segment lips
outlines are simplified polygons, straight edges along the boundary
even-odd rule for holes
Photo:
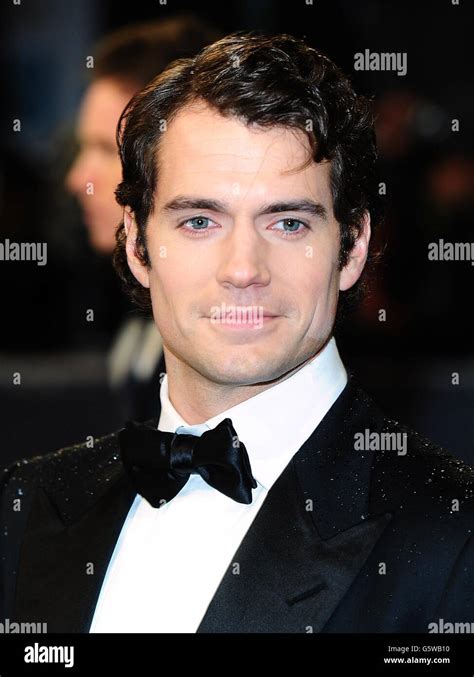
[[[245,334],[245,332],[258,332],[261,330],[267,329],[275,325],[279,316],[264,316],[255,320],[252,319],[243,321],[238,319],[232,320],[226,319],[219,321],[213,321],[209,318],[211,325],[219,330],[235,332]]]
[[[281,316],[277,314],[269,313],[266,312],[261,315],[263,317],[279,317]],[[245,309],[251,307],[255,307],[253,306],[234,306],[234,308],[239,309]],[[212,316],[204,316],[204,317],[209,319]]]

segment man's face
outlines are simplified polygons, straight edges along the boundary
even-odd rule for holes
[[[130,89],[123,87],[115,80],[102,78],[96,81],[87,90],[82,103],[76,129],[80,151],[66,178],[66,186],[78,199],[83,212],[83,217],[88,230],[90,242],[96,251],[105,254],[112,254],[115,242],[115,231],[121,219],[121,210],[115,200],[114,192],[121,179],[121,166],[115,139],[116,126],[122,111],[133,94]]]
[[[150,288],[155,321],[164,341],[165,350],[213,382],[223,384],[248,385],[276,379],[316,354],[330,336],[335,316],[339,289],[349,288],[360,275],[365,259],[364,251],[342,271],[338,270],[340,231],[333,212],[328,163],[314,164],[301,168],[307,159],[308,143],[304,134],[283,128],[251,129],[233,117],[225,118],[207,107],[195,105],[182,110],[169,126],[161,141],[158,162],[159,175],[154,211],[146,225],[151,268],[142,267],[132,253],[136,228],[132,218],[127,216],[129,265],[140,282]]]

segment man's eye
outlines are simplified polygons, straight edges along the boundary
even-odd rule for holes
[[[279,230],[285,235],[290,235],[294,233],[300,234],[304,229],[308,228],[307,224],[297,219],[291,218],[282,219],[274,224],[274,227],[282,224],[284,228],[276,228],[274,229]],[[302,228],[299,227],[302,226]]]
[[[190,224],[193,229],[195,229],[199,230],[207,228],[210,222],[210,218],[204,217],[199,216],[197,217],[193,217],[189,219],[187,219],[184,223],[184,225],[189,224]]]

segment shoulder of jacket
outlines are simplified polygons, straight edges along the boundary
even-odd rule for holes
[[[2,470],[0,489],[17,482],[28,485],[48,483],[53,479],[57,482],[61,482],[62,475],[92,473],[109,459],[113,459],[118,453],[118,430],[100,437],[92,438],[84,442],[68,446],[46,454],[34,456],[30,458],[22,458],[12,463]]]
[[[376,450],[375,457],[376,481],[381,489],[391,496],[396,495],[401,505],[432,515],[456,515],[472,518],[474,514],[474,468],[427,438],[405,425],[385,417],[381,432],[394,435],[399,445],[398,450]]]

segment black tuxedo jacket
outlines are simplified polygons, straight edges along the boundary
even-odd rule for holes
[[[197,632],[429,632],[443,623],[474,623],[473,469],[397,423],[387,419],[351,377],[345,389],[305,444],[299,449],[269,492],[267,498],[233,558],[240,566],[240,574],[235,576],[230,564]],[[12,465],[4,474],[1,510],[1,616],[12,621],[47,623],[48,632],[88,632],[110,558],[135,494],[122,467],[115,433],[95,441],[93,449],[83,444]],[[407,433],[407,453],[401,456],[397,451],[355,450],[354,435],[365,431]]]

